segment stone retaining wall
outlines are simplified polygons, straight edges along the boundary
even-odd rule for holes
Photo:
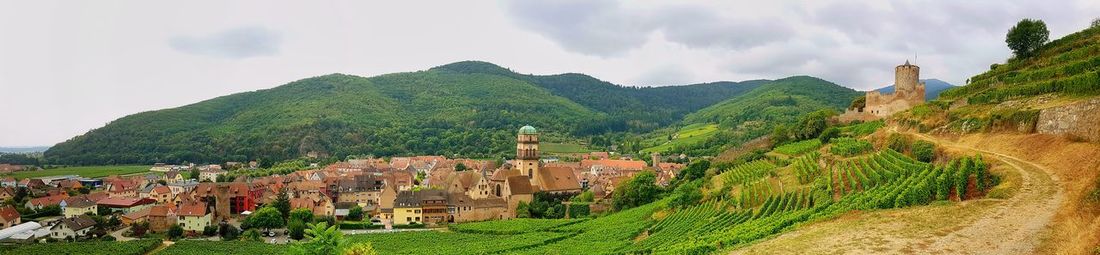
[[[1038,133],[1045,134],[1068,135],[1083,139],[1090,141],[1100,141],[1100,98],[1069,105],[1045,109],[1040,111],[1037,127]]]

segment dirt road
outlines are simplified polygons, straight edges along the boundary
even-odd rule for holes
[[[1020,187],[1014,196],[1006,199],[984,199],[917,207],[848,214],[838,219],[802,226],[793,231],[754,245],[733,251],[732,254],[866,254],[870,253],[913,254],[1032,254],[1040,243],[1051,235],[1050,225],[1056,211],[1065,198],[1056,178],[1049,170],[1040,165],[997,152],[984,150],[921,134],[911,133],[939,145],[975,153],[980,152],[986,160],[994,160],[1020,175]]]

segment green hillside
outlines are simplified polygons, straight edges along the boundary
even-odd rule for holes
[[[467,61],[442,66],[425,71],[392,74],[370,77],[335,74],[305,79],[270,89],[224,96],[185,106],[130,115],[50,148],[45,155],[54,164],[145,164],[159,162],[210,162],[259,160],[265,164],[302,156],[310,151],[337,157],[367,154],[382,156],[418,154],[476,157],[500,157],[511,152],[514,129],[525,124],[539,127],[548,141],[563,140],[610,132],[646,132],[679,121],[684,115],[756,87],[757,81],[738,83],[728,82],[655,88],[635,88],[616,85],[578,74],[538,76],[518,74],[490,63]]]
[[[664,143],[652,144],[653,139],[647,139],[649,148],[645,151],[684,153],[691,155],[715,155],[725,147],[736,145],[748,140],[765,135],[771,132],[775,126],[794,123],[804,114],[823,109],[842,109],[862,93],[818,78],[806,76],[794,76],[765,83],[751,91],[700,110],[685,117],[684,124],[715,123],[719,125],[719,131],[711,133],[707,139],[694,138],[702,142],[684,143],[675,138],[670,146]],[[662,132],[657,132],[658,142]],[[685,129],[694,126],[689,124]]]
[[[990,70],[972,77],[967,85],[944,91],[937,100],[915,108],[896,117],[902,122],[923,130],[944,128],[960,132],[995,131],[999,130],[1030,131],[1038,120],[1039,110],[1071,103],[1100,95],[1100,27],[1083,30],[1045,44],[1034,56],[1027,58],[1013,58],[1003,64],[992,64]]]
[[[107,164],[163,162],[217,162],[225,160],[242,161],[256,159],[269,162],[298,157],[309,151],[318,151],[341,156],[357,154],[393,155],[406,153],[484,155],[508,151],[513,129],[526,124],[535,125],[550,133],[571,131],[580,123],[606,118],[606,114],[596,112],[525,82],[505,77],[481,74],[464,74],[424,71],[385,75],[368,78],[338,74],[304,79],[271,89],[225,96],[177,108],[139,113],[113,121],[107,125],[52,147],[45,155],[52,162],[70,164]]]

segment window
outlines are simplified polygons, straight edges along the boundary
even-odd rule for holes
[[[406,221],[412,221],[411,218],[412,217],[408,217],[407,216]]]
[[[418,221],[420,221],[420,217],[416,217],[416,221],[420,222]]]

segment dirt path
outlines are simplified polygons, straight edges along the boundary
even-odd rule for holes
[[[167,248],[173,244],[175,243],[172,241],[167,240],[163,240],[161,245],[145,254],[148,255],[150,255],[155,254]]]
[[[1005,199],[984,199],[917,207],[848,214],[839,219],[802,226],[796,230],[745,248],[733,251],[733,254],[866,254],[870,253],[915,254],[1032,254],[1040,243],[1051,234],[1050,224],[1059,206],[1065,199],[1057,178],[1042,166],[1001,153],[979,149],[927,135],[912,133],[917,136],[944,146],[971,152],[981,152],[986,160],[994,160],[1020,175],[1020,187],[1013,197]]]

